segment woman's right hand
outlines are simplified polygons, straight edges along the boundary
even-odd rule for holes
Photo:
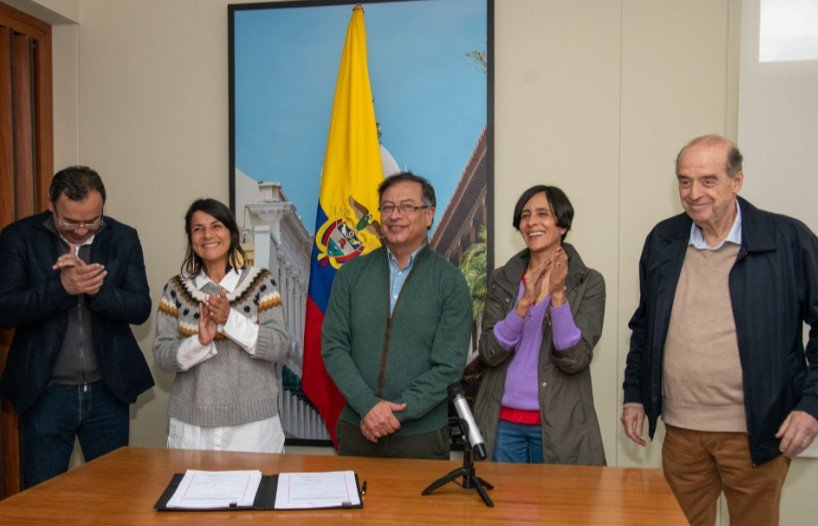
[[[529,310],[532,305],[535,305],[543,289],[543,282],[549,266],[549,261],[547,261],[536,267],[529,267],[526,271],[524,278],[525,285],[523,294],[516,308],[517,314],[521,317],[527,316]]]
[[[208,307],[203,303],[199,303],[199,336],[198,336],[200,344],[207,345],[212,342],[217,332],[218,327],[215,321],[208,313]]]

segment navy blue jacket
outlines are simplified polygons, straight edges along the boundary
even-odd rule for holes
[[[24,413],[33,406],[47,385],[67,326],[67,310],[78,303],[78,297],[69,295],[60,282],[60,272],[51,268],[62,252],[59,237],[43,225],[51,213],[45,212],[15,222],[0,232],[0,327],[16,329],[0,384],[0,394],[11,401],[17,413]],[[144,357],[130,328],[130,324],[142,324],[152,311],[142,251],[136,230],[105,216],[105,227],[97,233],[90,249],[90,262],[104,264],[107,274],[96,298],[86,297],[86,304],[91,314],[93,343],[102,379],[114,396],[126,403],[133,403],[139,394],[153,386],[153,379]]]
[[[779,456],[779,441],[774,435],[791,410],[802,410],[818,418],[818,257],[818,239],[806,226],[797,220],[757,209],[744,199],[739,198],[742,216],[742,244],[729,276],[729,288],[741,362],[749,444],[753,465],[759,465]],[[624,402],[642,402],[649,422],[649,435],[653,438],[657,419],[662,410],[662,372],[664,347],[676,288],[688,243],[692,222],[685,213],[660,222],[647,237],[639,264],[640,282],[640,303],[629,324],[632,334],[625,372]],[[806,351],[803,344],[803,322],[810,326]]]

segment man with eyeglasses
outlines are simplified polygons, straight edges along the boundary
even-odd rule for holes
[[[76,165],[56,173],[49,189],[49,211],[13,222],[0,233],[0,328],[16,329],[0,383],[0,394],[12,403],[21,423],[23,482],[25,487],[33,486],[67,470],[76,436],[86,462],[129,443],[129,406],[138,395],[154,385],[151,373],[129,326],[143,323],[150,316],[151,304],[142,251],[136,230],[102,214],[107,192],[98,174],[90,168]]]
[[[335,277],[322,329],[322,352],[326,368],[347,402],[340,416],[337,431],[340,455],[449,459],[447,386],[461,378],[466,364],[471,328],[471,298],[464,278],[460,271],[429,247],[427,232],[432,226],[436,205],[434,189],[428,181],[408,171],[386,178],[379,187],[382,238],[384,246],[345,264]]]

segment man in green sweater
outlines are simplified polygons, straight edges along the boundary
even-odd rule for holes
[[[384,246],[345,264],[335,277],[322,330],[322,353],[327,370],[347,401],[338,423],[339,453],[349,455],[449,459],[447,385],[460,379],[466,364],[471,327],[471,300],[465,280],[460,271],[429,247],[427,233],[433,222],[436,202],[434,190],[428,181],[408,171],[386,178],[378,189]]]

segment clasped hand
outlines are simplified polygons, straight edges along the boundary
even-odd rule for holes
[[[228,299],[226,290],[222,289],[218,296],[210,295],[206,296],[205,301],[199,303],[199,340],[202,345],[206,345],[213,341],[218,330],[218,326],[226,324],[230,313],[230,304]]]
[[[373,407],[361,421],[360,426],[361,431],[364,437],[371,442],[377,443],[378,439],[393,433],[400,429],[400,423],[393,413],[402,411],[407,407],[405,402],[399,404],[383,400],[381,400]]]
[[[563,248],[559,247],[552,256],[547,259],[540,265],[527,268],[525,275],[525,288],[520,302],[518,306],[518,314],[525,317],[530,306],[539,302],[545,285],[551,297],[553,306],[558,306],[563,304],[565,300],[565,283],[568,271],[568,258]]]
[[[72,244],[68,253],[61,255],[51,268],[60,271],[60,280],[67,293],[73,296],[78,295],[85,294],[93,296],[97,294],[104,282],[107,272],[103,265],[96,263],[88,264],[76,255],[77,247]]]

